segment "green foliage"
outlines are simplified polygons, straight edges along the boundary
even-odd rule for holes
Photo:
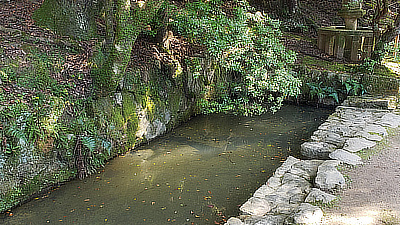
[[[346,94],[348,95],[352,95],[356,96],[365,94],[366,91],[363,85],[356,80],[351,79],[347,79],[344,83],[345,88],[346,90]]]
[[[295,75],[287,69],[287,64],[293,63],[296,58],[294,52],[287,51],[279,40],[281,33],[279,29],[279,22],[268,17],[259,12],[252,13],[253,9],[245,1],[235,1],[232,7],[221,7],[232,2],[214,0],[210,1],[197,1],[186,4],[184,9],[175,10],[172,25],[177,31],[186,37],[193,43],[203,46],[206,50],[206,54],[214,60],[233,76],[232,81],[224,84],[225,94],[201,101],[203,112],[235,111],[244,115],[259,114],[269,109],[273,111],[279,108],[284,98],[288,96],[296,96],[300,91],[301,82]],[[228,11],[223,10],[226,8],[233,8]],[[213,109],[203,109],[209,106]]]
[[[310,89],[310,93],[311,97],[312,100],[315,96],[317,97],[319,102],[321,102],[324,98],[331,97],[338,103],[339,103],[339,97],[338,92],[334,87],[328,86],[324,86],[322,81],[318,83],[310,82],[312,83],[307,83],[307,85]]]
[[[369,74],[373,74],[374,72],[374,70],[378,62],[374,60],[367,58],[362,63],[358,65],[353,67],[351,71],[351,72],[356,73]]]

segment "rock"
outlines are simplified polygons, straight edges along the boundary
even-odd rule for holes
[[[245,224],[248,225],[276,225],[283,224],[285,220],[286,216],[282,215],[268,215],[266,216],[255,216],[249,217],[245,219]]]
[[[282,185],[277,191],[282,190],[282,186],[290,187],[294,187],[302,189],[301,190],[301,192],[309,191],[311,187],[311,185],[308,181],[303,178],[296,175],[290,173],[286,173],[283,177],[281,183],[282,181]]]
[[[318,130],[314,132],[312,137],[310,138],[314,141],[321,142],[325,142],[329,144],[331,144],[339,148],[343,147],[344,144],[346,140],[346,138],[345,138],[340,135],[339,134],[328,131],[320,130]]]
[[[289,156],[282,165],[278,168],[276,170],[274,174],[274,176],[278,177],[282,177],[289,169],[290,171],[291,166],[296,163],[300,161],[300,160],[292,156]]]
[[[280,185],[281,187],[281,178],[273,176],[274,177],[271,177],[267,180],[266,185],[271,188],[273,189],[277,189]]]
[[[318,166],[323,163],[323,160],[303,160],[299,162],[292,165],[292,167],[289,171],[289,173],[299,176],[309,181],[310,181],[316,177]]]
[[[282,203],[278,204],[269,212],[275,215],[281,214],[285,215],[289,215],[293,213],[293,211],[300,205],[298,204],[297,204]]]
[[[263,198],[252,197],[246,201],[240,208],[241,211],[245,214],[253,215],[262,216],[269,212],[271,209],[270,203],[265,199]]]
[[[336,167],[340,162],[337,160],[327,160],[318,167],[318,170],[317,175],[315,179],[315,186],[320,189],[326,191],[332,192],[335,190],[344,188],[345,184],[345,180],[342,174],[338,171],[337,171]]]
[[[301,145],[301,154],[306,157],[314,159],[329,159],[329,154],[334,151],[335,147],[331,145],[324,142],[306,142]]]
[[[263,185],[259,188],[257,189],[253,195],[253,197],[263,198],[267,195],[272,193],[276,190],[275,189],[266,184],[264,185]]]
[[[311,205],[312,204],[306,203],[302,203],[296,210],[296,212],[288,218],[287,223],[288,224],[309,225],[316,224],[320,224],[323,216],[323,212],[322,211],[319,207]]]
[[[327,204],[337,199],[338,198],[334,195],[327,193],[324,192],[319,189],[315,188],[313,188],[308,195],[305,200],[306,203],[318,203]]]
[[[376,144],[376,142],[371,141],[367,140],[364,138],[349,138],[346,142],[343,148],[344,150],[352,152],[357,152],[366,149],[374,147]]]
[[[338,134],[343,137],[351,137],[361,129],[360,127],[354,127],[346,125],[339,123],[330,123],[330,125],[326,127],[321,127],[320,125],[319,129]]]
[[[356,137],[362,137],[368,140],[378,142],[382,140],[383,138],[382,136],[375,134],[371,134],[367,132],[363,131],[358,132],[355,136]]]
[[[289,204],[290,198],[290,196],[287,196],[285,192],[278,193],[276,192],[265,196],[264,199],[270,204],[271,208],[271,209],[277,207],[277,205],[280,205]]]
[[[244,224],[240,219],[233,217],[232,217],[224,224],[227,225],[244,225]]]
[[[382,126],[374,124],[369,124],[362,130],[365,132],[377,134],[383,136],[389,135],[388,134],[385,128]]]
[[[354,154],[347,151],[341,149],[337,149],[337,150],[329,154],[329,156],[331,159],[338,160],[347,164],[354,165],[358,165],[363,164],[362,161],[362,159],[358,156]]]
[[[380,125],[389,127],[393,128],[397,128],[400,124],[400,116],[392,113],[386,113],[378,122],[377,120],[377,124],[381,124]]]

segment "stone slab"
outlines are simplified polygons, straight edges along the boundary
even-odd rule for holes
[[[388,135],[388,133],[384,127],[376,124],[369,124],[362,130],[365,132],[376,134],[381,135],[379,136],[384,136]]]
[[[386,113],[378,122],[377,120],[377,124],[381,124],[380,125],[389,127],[393,128],[397,128],[400,124],[400,116],[396,114],[390,113]]]
[[[366,149],[374,147],[376,144],[376,142],[367,140],[368,139],[362,138],[349,138],[346,142],[343,148],[345,150],[351,152],[357,152]]]
[[[337,149],[337,150],[331,153],[330,154],[329,156],[331,159],[338,160],[347,164],[352,165],[359,165],[363,164],[362,161],[362,159],[358,156],[354,154],[349,152],[342,149]]]
[[[382,136],[375,134],[371,134],[367,132],[363,131],[359,132],[354,136],[357,137],[361,137],[366,139],[372,141],[378,142],[382,140],[383,138]]]

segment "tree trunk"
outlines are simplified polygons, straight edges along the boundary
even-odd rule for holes
[[[371,55],[371,59],[380,62],[382,59],[384,55],[384,50],[385,44],[386,44],[394,40],[396,36],[400,34],[400,14],[398,14],[395,19],[395,21],[392,27],[388,28],[382,35],[380,35],[376,43],[375,48]]]

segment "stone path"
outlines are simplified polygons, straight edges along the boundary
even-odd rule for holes
[[[343,172],[351,178],[351,188],[341,193],[341,199],[337,206],[333,208],[323,209],[326,215],[322,224],[349,224],[353,225],[362,224],[400,224],[400,133],[398,130],[397,133],[389,138],[387,147],[377,154],[372,156],[363,166]]]
[[[251,198],[240,207],[241,215],[237,218],[231,218],[227,221],[226,225],[324,224],[397,224],[399,215],[400,173],[400,134],[399,129],[394,130],[398,133],[390,138],[387,130],[399,127],[400,123],[400,115],[385,110],[367,109],[340,106],[313,134],[308,142],[303,143],[301,147],[301,154],[312,160],[300,160],[290,156],[275,172],[262,187],[257,190]],[[333,200],[337,198],[334,194],[341,193],[346,184],[343,174],[336,169],[339,164],[358,166],[360,167],[350,171],[346,171],[354,180],[352,188],[344,192],[342,199],[337,208],[326,210],[325,218],[318,204],[332,204]],[[363,166],[364,162],[359,155],[364,155],[372,149],[377,148],[383,145],[377,145],[385,136],[389,138],[388,149],[375,156]]]

